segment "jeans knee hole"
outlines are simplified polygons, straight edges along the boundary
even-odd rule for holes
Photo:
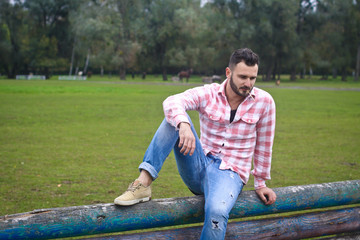
[[[213,218],[211,222],[212,224],[212,228],[215,229],[220,229],[219,224],[219,222],[214,219]]]

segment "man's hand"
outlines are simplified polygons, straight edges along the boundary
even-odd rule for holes
[[[196,145],[195,137],[191,129],[191,127],[189,123],[183,122],[179,124],[179,138],[180,138],[178,147],[181,148],[180,151],[182,153],[185,155],[187,155],[189,152],[191,157],[193,153],[194,153]]]
[[[274,191],[271,189],[267,187],[265,187],[263,188],[257,189],[256,192],[259,197],[266,205],[270,205],[274,203],[275,203],[276,199],[276,195]]]

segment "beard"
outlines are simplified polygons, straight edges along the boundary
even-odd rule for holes
[[[233,80],[233,78],[232,73],[230,79],[230,84],[231,88],[237,95],[245,98],[246,97],[249,95],[252,89],[253,88],[251,88],[244,86],[240,88],[238,88],[235,84]],[[241,89],[242,91],[238,90]]]

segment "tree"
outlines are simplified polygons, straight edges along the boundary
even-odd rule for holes
[[[19,73],[41,73],[49,76],[54,71],[65,72],[70,61],[69,73],[78,72],[79,68],[85,72],[96,68],[102,71],[117,71],[121,79],[125,79],[127,71],[161,73],[166,81],[168,73],[176,73],[181,70],[193,69],[197,73],[209,75],[223,73],[230,54],[234,49],[248,47],[259,53],[261,62],[260,74],[264,74],[264,80],[278,79],[281,73],[290,73],[293,80],[300,71],[302,78],[306,72],[313,71],[326,77],[332,72],[334,77],[339,73],[344,81],[349,73],[353,73],[358,80],[360,68],[360,5],[358,0],[345,0],[341,1],[327,0],[213,0],[200,7],[200,0],[76,0],[0,0],[0,69],[13,79]]]
[[[15,77],[22,67],[23,65],[24,58],[21,51],[21,42],[28,38],[28,37],[25,33],[26,24],[25,26],[25,18],[26,14],[23,10],[21,1],[16,1],[12,4],[8,1],[1,0],[0,3],[0,65],[6,73],[8,78],[15,78]]]
[[[106,6],[104,7],[102,1],[83,1],[79,9],[70,12],[70,19],[72,27],[72,31],[73,47],[69,74],[72,75],[74,63],[76,66],[75,74],[77,74],[80,66],[84,67],[82,71],[86,74],[89,64],[90,58],[94,59],[94,61],[102,66],[104,65],[108,65],[110,61],[108,60],[109,56],[104,54],[108,52],[105,47],[110,45],[112,21],[110,13],[113,11]],[[97,55],[102,57],[93,57]]]
[[[319,19],[316,13],[316,8],[317,4],[316,1],[310,0],[299,0],[299,7],[297,15],[297,20],[296,33],[298,36],[298,42],[301,53],[300,54],[301,56],[302,70],[300,75],[302,79],[308,70],[309,74],[311,78],[313,67],[317,64],[315,63],[314,48],[315,44],[314,43],[314,32],[320,24]]]
[[[77,59],[87,56],[84,67],[84,74],[88,68],[86,63],[92,61],[94,66],[100,68],[102,73],[105,65],[110,69],[117,69],[121,79],[125,79],[126,69],[134,64],[136,53],[139,47],[134,36],[131,31],[132,18],[137,16],[131,14],[136,8],[137,1],[85,1],[82,6],[80,11],[72,12],[71,17],[73,26],[74,42],[74,58]]]
[[[113,62],[119,64],[120,74],[121,79],[125,80],[126,72],[127,68],[134,68],[136,63],[136,55],[140,50],[140,45],[137,40],[137,32],[133,30],[137,28],[137,23],[136,19],[138,18],[139,14],[139,9],[141,6],[140,2],[135,0],[122,0],[116,1],[118,12],[119,10],[122,26],[119,32],[115,34],[115,49],[118,53],[119,60],[113,58]]]
[[[167,72],[169,67],[174,66],[174,62],[170,60],[175,56],[177,59],[186,57],[180,53],[176,55],[177,50],[182,48],[177,48],[177,40],[181,38],[179,25],[176,21],[176,10],[188,5],[188,1],[184,0],[179,1],[165,0],[155,0],[153,1],[143,1],[144,6],[143,13],[143,24],[141,28],[139,37],[143,46],[142,54],[151,59],[153,67],[158,67],[162,73],[163,81],[167,80]]]
[[[352,25],[352,35],[351,39],[353,40],[351,45],[353,49],[351,52],[356,53],[356,57],[354,58],[355,68],[354,66],[355,72],[354,80],[358,82],[359,77],[360,67],[360,2],[358,1],[353,1],[353,5],[352,5],[349,18],[353,20],[350,22]]]
[[[230,54],[236,49],[246,46],[246,41],[243,36],[243,32],[245,32],[245,22],[243,16],[244,12],[243,5],[238,2],[240,1],[219,0],[215,0],[210,4],[205,5],[204,10],[206,10],[207,21],[209,27],[206,31],[205,35],[207,39],[206,44],[206,48],[207,52],[205,54],[210,56],[209,60],[211,61],[209,66],[213,68],[214,73],[219,74],[224,74],[224,70],[228,63]],[[215,55],[211,54],[215,51]]]
[[[355,44],[356,49],[357,48],[356,52],[356,56],[355,75],[355,81],[358,81],[359,79],[360,65],[360,2],[358,1],[354,1],[353,7],[351,9],[351,15],[353,16],[354,22],[354,33],[355,31],[354,37],[354,41],[358,44]]]
[[[207,31],[209,27],[204,16],[202,9],[200,9],[200,3],[197,1],[189,1],[187,6],[186,4],[181,8],[175,10],[174,17],[174,26],[178,31],[178,36],[171,45],[165,56],[166,61],[170,64],[167,65],[177,70],[201,69],[200,53],[206,50],[207,43],[205,38],[203,37],[202,32]]]
[[[315,40],[317,44],[315,47],[319,57],[318,62],[318,66],[323,69],[323,72],[326,76],[332,70],[333,72],[340,71],[342,76],[342,80],[345,81],[347,75],[351,68],[352,64],[356,58],[356,48],[354,42],[354,38],[356,38],[356,32],[354,35],[354,16],[351,16],[347,13],[351,12],[354,2],[350,0],[339,1],[325,0],[319,0],[317,3],[317,13],[323,23],[315,32]]]
[[[244,1],[243,9],[245,18],[247,21],[247,26],[242,32],[247,32],[245,42],[253,49],[260,54],[261,60],[261,72],[265,75],[264,80],[266,81],[270,81],[272,77],[275,78],[275,72],[281,73],[282,65],[288,69],[296,69],[299,57],[298,54],[297,36],[295,31],[296,27],[296,17],[297,5],[294,0],[285,1],[275,0],[271,1],[267,0],[256,0],[252,1]]]
[[[48,77],[50,76],[50,72],[56,68],[62,70],[65,68],[66,60],[70,55],[69,40],[66,34],[68,32],[69,28],[68,14],[70,9],[74,9],[77,5],[76,2],[69,0],[26,0],[24,3],[24,8],[28,13],[27,18],[28,30],[27,34],[30,38],[30,40],[24,44],[25,51],[29,61],[28,64],[32,71],[40,71]]]

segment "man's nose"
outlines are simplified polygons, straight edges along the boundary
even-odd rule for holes
[[[251,82],[250,77],[249,77],[245,79],[245,85],[249,87],[251,86]]]

